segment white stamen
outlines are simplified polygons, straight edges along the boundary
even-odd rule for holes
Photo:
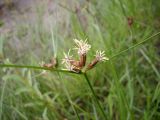
[[[98,61],[105,61],[110,59],[107,57],[105,57],[105,51],[98,51],[97,49],[96,53],[95,57],[96,57]]]
[[[70,61],[72,61],[72,57],[74,56],[68,54],[70,54],[70,49],[66,55],[64,52],[64,56],[65,56],[63,60],[62,58],[62,64],[64,64],[67,70],[72,71],[73,71],[74,66],[70,64]]]
[[[39,62],[39,64],[42,68],[45,63],[44,61],[40,61],[42,62]]]
[[[81,55],[85,54],[90,50],[91,46],[91,45],[87,43],[87,40],[83,41],[84,40],[80,40],[74,39],[74,41],[76,44],[76,48],[74,48],[78,50],[78,54]]]

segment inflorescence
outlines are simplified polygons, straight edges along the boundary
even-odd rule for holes
[[[64,69],[70,71],[74,72],[79,73],[83,70],[83,72],[84,72],[91,69],[98,63],[102,61],[102,62],[110,59],[107,57],[105,57],[105,51],[103,51],[97,50],[95,56],[94,54],[95,58],[87,65],[86,64],[86,60],[88,51],[91,49],[91,45],[89,44],[88,44],[87,40],[83,41],[84,40],[80,40],[74,39],[74,41],[76,45],[73,49],[74,50],[76,50],[79,57],[79,60],[77,60],[73,59],[73,55],[70,55],[71,48],[70,50],[69,48],[68,54],[64,53],[64,58],[62,60],[62,64],[64,64],[66,69]],[[45,62],[41,63],[41,65],[42,67],[53,68],[57,66],[57,62],[56,58],[52,58],[49,63],[43,63]]]
[[[81,71],[84,67],[84,71],[86,71],[91,69],[99,62],[109,60],[109,58],[105,57],[105,52],[103,51],[97,50],[95,56],[95,57],[85,68],[86,63],[86,59],[88,51],[90,50],[91,46],[92,45],[88,44],[87,40],[83,41],[84,40],[80,40],[74,39],[74,41],[76,45],[77,46],[73,49],[77,50],[78,56],[79,54],[79,60],[75,60],[73,59],[73,55],[70,55],[70,49],[69,51],[66,55],[64,52],[64,58],[62,60],[62,64],[64,64],[67,70],[78,73],[81,72]]]

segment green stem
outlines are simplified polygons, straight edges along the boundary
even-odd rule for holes
[[[6,89],[5,91],[7,82],[8,81],[4,80],[4,84],[2,88],[1,96],[0,97],[0,120],[2,119],[3,109],[3,104],[4,96]]]
[[[86,81],[87,81],[87,82],[92,93],[98,106],[101,111],[102,114],[106,120],[107,120],[107,117],[101,105],[100,106],[100,102],[99,102],[95,92],[90,82],[86,73],[83,73],[84,76]]]
[[[124,106],[127,108],[127,110],[126,112],[125,110],[122,111],[122,115],[121,114],[122,119],[126,119],[122,117],[125,117],[125,115],[124,116],[123,114],[127,114],[125,113],[128,111],[130,114],[131,114],[131,118],[129,119],[134,120],[134,116],[132,110],[130,109],[128,101],[124,91],[123,87],[120,82],[116,69],[113,63],[111,62],[113,61],[110,61],[112,73],[113,73],[114,83],[117,89],[119,89],[117,92],[119,99],[119,103],[121,103],[123,104],[120,104],[120,107],[121,108]],[[121,105],[123,105],[122,107]]]
[[[67,98],[73,110],[73,111],[76,115],[78,119],[79,120],[80,120],[80,117],[75,107],[74,106],[69,93],[68,90],[65,85],[62,79],[62,77],[59,72],[57,72],[62,85],[65,93],[66,93]]]
[[[50,68],[35,66],[21,65],[5,64],[0,64],[0,68],[4,67],[15,68],[28,68],[33,69],[46,70],[58,72],[70,73],[77,74],[82,74],[80,73],[76,73],[71,71],[58,69],[54,68]]]
[[[126,12],[123,6],[123,4],[121,0],[119,0],[122,11],[125,17],[127,17]]]
[[[130,50],[148,41],[152,39],[150,38],[152,38],[160,34],[160,32],[157,33],[151,36],[136,44],[124,50],[123,50],[120,52],[116,54],[109,58],[112,59]]]

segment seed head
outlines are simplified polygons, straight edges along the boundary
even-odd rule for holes
[[[90,50],[91,46],[92,45],[88,44],[87,40],[83,41],[84,40],[80,40],[74,39],[74,41],[76,45],[77,46],[73,49],[76,49],[80,58],[78,59],[80,60],[76,60],[72,58],[74,57],[68,53],[70,53],[70,49],[69,51],[66,55],[64,52],[64,59],[62,59],[62,64],[64,64],[67,70],[72,71],[78,73],[79,73],[84,70],[84,72],[93,68],[98,62],[103,61],[109,60],[109,58],[105,57],[105,52],[103,51],[98,51],[97,49],[95,57],[86,67],[86,64],[87,52]]]
[[[70,53],[70,49],[69,52],[66,54],[64,53],[65,58],[63,59],[62,60],[62,64],[64,64],[67,70],[79,73],[80,72],[80,68],[79,68],[77,63],[79,62],[72,59],[73,56],[68,54]]]
[[[91,61],[91,64],[90,62],[86,69],[87,70],[89,70],[96,66],[97,63],[101,61],[109,60],[109,58],[105,57],[105,52],[103,51],[99,51],[97,50],[96,52],[95,59]]]
[[[76,48],[78,51],[79,56],[80,55],[84,55],[85,54],[90,50],[91,46],[91,45],[87,43],[87,40],[83,41],[84,40],[80,40],[74,39],[74,41],[76,44],[75,50]]]
[[[53,66],[53,67],[57,67],[58,63],[57,59],[54,57],[53,56],[50,60],[50,64],[54,65]]]
[[[62,64],[64,64],[69,63],[73,56],[74,55],[70,55],[70,48],[67,54],[65,52],[64,55],[64,59],[62,59]]]
[[[127,17],[128,26],[131,27],[132,26],[134,22],[133,17]]]
[[[107,57],[105,57],[105,51],[98,51],[97,49],[96,53],[95,58],[96,56],[97,61],[105,61],[110,59]]]
[[[70,60],[71,61],[73,56],[71,55],[70,54],[70,49],[66,55],[64,52],[64,59],[62,59],[62,64],[64,64],[67,70],[68,70],[72,71],[74,67],[74,66],[70,64]]]
[[[41,67],[52,68],[56,67],[57,63],[56,58],[52,58],[50,61],[50,63],[46,63],[43,61],[40,63],[39,63]]]
[[[42,68],[45,63],[44,61],[40,61],[42,62],[39,62],[39,64]]]

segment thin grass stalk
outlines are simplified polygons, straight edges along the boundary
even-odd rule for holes
[[[148,119],[150,120],[150,118],[151,120],[154,114],[157,110],[159,106],[158,103],[159,105],[160,101],[158,98],[160,98],[157,96],[160,96],[160,81],[156,87],[156,89],[153,96],[152,103],[152,104],[156,104],[154,106],[154,108],[152,105],[153,108],[151,112],[150,111],[150,115]],[[157,102],[155,103],[155,102],[157,98]]]
[[[133,60],[131,67],[132,65],[132,69],[133,69],[131,74],[132,74],[133,77],[132,77],[131,81],[128,82],[133,82],[135,80],[136,72],[137,71],[136,68],[136,53],[134,48],[133,47],[132,56],[132,62]],[[133,93],[131,97],[130,95],[130,109],[133,105],[134,99],[133,101],[134,97],[134,89],[133,84],[129,84],[132,85],[129,87],[133,89],[132,93]],[[129,28],[130,33],[132,44],[133,45],[134,45],[133,32],[134,32],[130,26]]]
[[[64,89],[64,91],[66,94],[68,100],[73,110],[76,115],[78,120],[80,120],[80,117],[72,102],[71,98],[65,85],[62,80],[62,78],[59,72],[57,72],[62,85]]]
[[[119,0],[120,6],[125,17],[127,17],[127,16],[124,6],[123,8],[123,4],[121,0]]]
[[[99,102],[96,94],[90,82],[86,73],[82,74],[84,75],[86,82],[87,82],[90,89],[93,95],[98,106],[101,112],[105,119],[106,120],[107,120],[107,117],[101,105],[100,106],[100,102]]]
[[[82,74],[80,73],[76,73],[71,71],[65,70],[54,68],[49,68],[36,66],[22,65],[6,64],[0,64],[0,68],[4,68],[2,67],[7,68],[26,68],[33,69],[46,70],[56,72],[70,73],[77,74]]]
[[[8,81],[4,80],[4,84],[2,88],[2,92],[0,98],[0,120],[2,119],[3,113],[3,103],[5,91],[7,82]]]
[[[160,32],[158,32],[156,33],[151,36],[136,44],[124,50],[123,50],[120,52],[116,54],[109,58],[112,59],[130,50],[148,41],[152,39],[150,38],[153,38],[159,35],[160,33]]]
[[[115,84],[118,89],[119,87],[119,90],[117,92],[121,99],[123,103],[126,107],[127,111],[129,111],[129,112],[131,116],[131,118],[129,119],[134,120],[134,115],[131,109],[130,109],[128,101],[124,93],[125,93],[123,88],[120,82],[115,68],[113,63],[111,62],[113,61],[110,62],[113,75],[115,80],[114,81]]]

